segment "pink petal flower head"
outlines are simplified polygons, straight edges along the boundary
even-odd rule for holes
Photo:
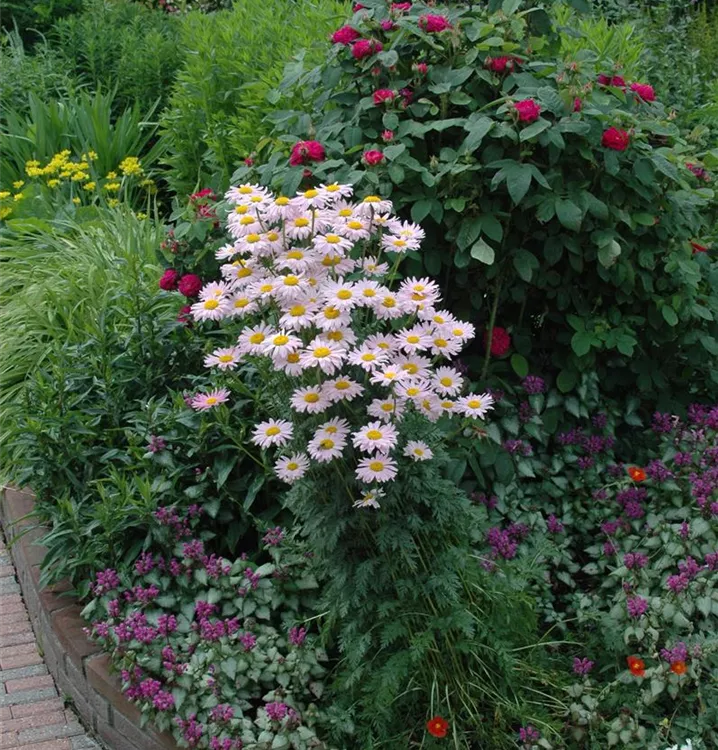
[[[541,110],[540,105],[534,100],[529,98],[519,101],[514,104],[514,107],[518,113],[519,119],[521,121],[530,123],[535,121],[539,118]]]
[[[376,106],[386,103],[391,103],[396,96],[396,92],[390,89],[378,89],[372,94],[373,102]]]
[[[189,405],[194,409],[198,411],[208,410],[212,408],[228,401],[230,394],[230,390],[224,389],[217,389],[211,392],[202,394],[198,394],[193,397]]]
[[[362,158],[365,163],[370,166],[375,166],[379,164],[384,161],[384,154],[380,150],[372,149],[374,150],[369,150],[364,153]]]
[[[345,25],[335,31],[331,36],[331,41],[336,44],[348,45],[355,41],[360,37],[360,33],[355,29],[349,25]]]
[[[419,62],[414,64],[414,68],[419,75],[425,76],[428,71],[428,64],[424,62]]]
[[[424,31],[428,33],[438,33],[446,30],[452,28],[451,24],[445,16],[432,14],[421,15],[419,19],[419,27]]]
[[[380,24],[382,29],[387,32],[395,30],[398,28],[397,24],[389,19],[383,19]]]
[[[360,60],[382,51],[383,46],[380,42],[373,40],[360,39],[352,44],[352,55],[355,59]]]
[[[487,57],[484,62],[485,67],[494,72],[498,73],[502,73],[513,70],[514,64],[514,58],[507,56],[501,56],[495,58]]]
[[[386,143],[393,141],[394,137],[394,131],[390,130],[384,130],[381,135],[383,141]]]
[[[326,157],[324,148],[318,141],[299,141],[292,149],[290,156],[289,162],[291,166],[295,166],[304,165],[310,162],[318,162],[323,161]]]
[[[192,298],[197,296],[203,285],[203,283],[200,277],[194,274],[186,274],[180,278],[178,285],[178,289],[185,297]]]
[[[573,111],[575,112],[579,112],[583,109],[583,104],[582,100],[578,97],[577,96],[574,100],[573,107]]]
[[[625,151],[628,147],[630,143],[630,134],[624,130],[619,129],[615,127],[611,127],[605,131],[602,136],[602,145],[607,148],[618,151]]]
[[[396,12],[403,12],[411,10],[412,2],[393,2],[390,7],[391,11]]]
[[[636,83],[632,83],[630,86],[631,91],[635,92],[641,99],[647,102],[655,101],[656,97],[655,92],[652,86],[648,84]]]
[[[169,268],[165,271],[159,282],[159,287],[166,291],[171,291],[176,290],[179,279],[179,273],[174,269]]]
[[[491,340],[491,355],[497,357],[504,356],[509,350],[511,346],[511,338],[507,330],[497,326],[493,328]],[[488,331],[486,331],[484,337],[484,344],[488,343]]]

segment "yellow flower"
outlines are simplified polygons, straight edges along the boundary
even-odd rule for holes
[[[79,170],[83,170],[83,171],[88,169],[89,165],[87,161],[83,159],[82,161],[77,163],[74,165],[75,169]]]
[[[18,193],[13,195],[13,198],[16,202],[21,200],[25,198],[24,194],[20,193]]]
[[[54,178],[49,180],[48,181],[47,183],[48,187],[53,188],[60,184],[60,180]]]
[[[111,180],[113,180],[117,178],[117,172],[113,171],[107,172],[106,179]]]
[[[11,215],[12,211],[12,208],[8,207],[0,207],[0,220],[2,220],[6,218]]]
[[[89,174],[84,172],[74,172],[76,173],[71,176],[72,181],[76,181],[76,182],[88,180]]]
[[[147,214],[143,212],[138,212],[136,215],[136,217],[140,220],[144,220],[148,218]]]
[[[11,195],[10,191],[0,191],[0,200],[4,199],[10,196]]]
[[[94,160],[98,158],[98,154],[95,151],[91,150],[90,150],[87,155],[89,159],[90,160]]]
[[[73,197],[72,200],[72,202],[76,205],[80,204],[81,203],[81,199],[78,197]]]
[[[119,190],[120,188],[120,183],[114,182],[112,183],[107,183],[104,185],[104,189],[110,192],[115,192]]]
[[[40,162],[36,160],[30,160],[25,163],[26,168],[29,167],[38,167],[40,164]]]
[[[21,189],[24,185],[25,184],[23,180],[19,180],[14,182],[13,183],[13,188],[17,189],[17,190]]]
[[[72,172],[70,171],[64,170],[66,171],[62,171],[59,176],[62,178],[67,178],[71,176]]]
[[[83,189],[90,191],[90,190],[94,190],[96,186],[96,182],[89,182],[83,185]]]
[[[26,167],[26,174],[30,177],[35,177],[39,176],[43,174],[43,170],[40,169],[36,167]]]
[[[122,173],[129,176],[138,176],[143,174],[143,170],[137,157],[127,157],[120,163],[119,168]]]
[[[112,198],[108,199],[108,206],[112,208],[116,207],[119,204],[119,200],[116,198]]]

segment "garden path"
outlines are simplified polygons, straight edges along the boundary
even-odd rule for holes
[[[21,594],[9,552],[0,532],[0,750],[100,750],[99,742],[89,737],[73,712],[66,707],[41,656]]]

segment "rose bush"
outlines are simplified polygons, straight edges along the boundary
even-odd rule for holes
[[[691,388],[716,391],[716,369],[706,365],[718,352],[716,287],[707,226],[715,203],[712,189],[685,164],[703,165],[655,97],[649,81],[626,81],[585,49],[569,60],[557,59],[550,36],[539,36],[514,1],[496,5],[446,3],[441,9],[371,0],[354,14],[319,68],[306,72],[297,64],[289,69],[284,90],[307,94],[306,110],[273,113],[276,139],[289,144],[312,135],[326,150],[326,160],[312,165],[312,176],[288,165],[284,144],[259,167],[238,169],[235,181],[253,174],[288,195],[304,180],[320,182],[337,178],[391,199],[399,211],[425,224],[428,250],[412,257],[408,272],[442,275],[442,290],[452,309],[484,329],[499,325],[511,331],[517,359],[510,361],[524,375],[526,357],[554,376],[564,393],[573,390],[582,372],[598,371],[606,392],[618,392],[629,384],[654,400],[671,395],[686,399]],[[693,255],[691,241],[708,246],[708,254]],[[507,363],[492,369],[493,374],[506,374]],[[690,386],[684,387],[684,372],[691,372]]]

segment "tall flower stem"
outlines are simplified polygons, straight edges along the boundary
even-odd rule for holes
[[[482,384],[485,380],[487,375],[491,354],[491,349],[493,334],[503,280],[503,274],[499,273],[496,280],[494,290],[494,299],[492,305],[486,339],[486,350],[481,375]]]

